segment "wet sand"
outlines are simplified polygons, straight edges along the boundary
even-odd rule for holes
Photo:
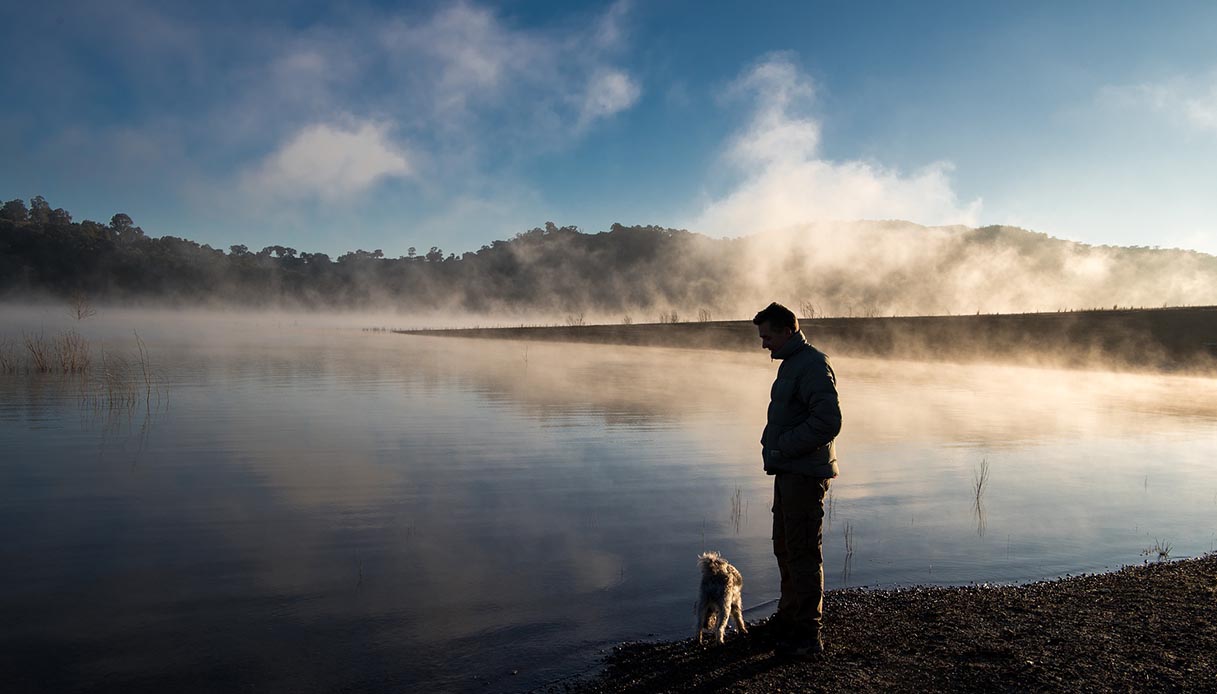
[[[604,670],[594,677],[549,685],[545,692],[916,692],[933,691],[1130,692],[1217,691],[1217,553],[1193,559],[1147,563],[1104,574],[1078,576],[1018,586],[923,587],[887,590],[847,589],[828,592],[825,599],[825,655],[819,659],[791,660],[775,657],[765,623],[752,625],[748,636],[730,632],[726,644],[699,646],[693,641],[621,644],[606,658]]]

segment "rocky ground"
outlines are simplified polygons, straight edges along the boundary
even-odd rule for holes
[[[622,644],[607,658],[604,669],[596,678],[550,686],[549,692],[912,692],[935,691],[1172,692],[1217,691],[1217,554],[1199,558],[1134,566],[1113,573],[1075,577],[1014,587],[938,587],[885,590],[850,589],[829,592],[825,599],[825,656],[812,660],[785,660],[773,655],[765,623],[752,625],[749,635],[730,634],[726,644],[699,646],[693,641]]]

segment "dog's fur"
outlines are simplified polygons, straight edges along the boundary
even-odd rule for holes
[[[734,617],[739,631],[747,633],[742,613],[742,591],[743,581],[740,572],[716,552],[706,552],[699,556],[698,565],[701,571],[701,578],[698,602],[696,608],[696,618],[695,635],[699,644],[703,642],[703,632],[707,629],[715,629],[717,633],[717,640],[720,644],[724,642],[725,631],[730,618]]]

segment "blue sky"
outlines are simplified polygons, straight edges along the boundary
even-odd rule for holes
[[[435,246],[459,253],[550,221],[594,232],[613,224],[658,224],[727,237],[826,219],[905,219],[924,224],[1010,224],[1093,244],[1168,246],[1217,251],[1217,3],[1026,2],[958,3],[773,2],[763,3],[649,2],[183,3],[123,1],[7,3],[0,9],[0,83],[8,105],[0,115],[0,199],[41,195],[81,220],[126,212],[150,234],[183,236],[218,247],[280,245],[325,252],[381,248],[391,257]]]

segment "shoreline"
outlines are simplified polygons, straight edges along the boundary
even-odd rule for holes
[[[912,587],[891,589],[850,588],[828,591],[825,596],[825,657],[817,660],[786,660],[775,657],[763,623],[751,624],[747,636],[730,630],[725,645],[698,646],[690,639],[665,642],[627,642],[614,648],[597,676],[547,687],[543,691],[584,693],[725,691],[755,693],[781,691],[855,692],[992,691],[1217,691],[1217,552],[1198,557],[1128,566],[1109,573],[1089,574],[1013,586]]]
[[[1008,364],[1078,368],[1111,368],[1135,371],[1217,373],[1217,306],[1144,309],[1123,309],[1042,313],[901,317],[822,318],[799,319],[811,343],[831,356],[854,356],[936,361],[994,361]],[[445,337],[518,340],[749,351],[759,350],[756,328],[749,320],[644,324],[394,330],[397,334]]]

